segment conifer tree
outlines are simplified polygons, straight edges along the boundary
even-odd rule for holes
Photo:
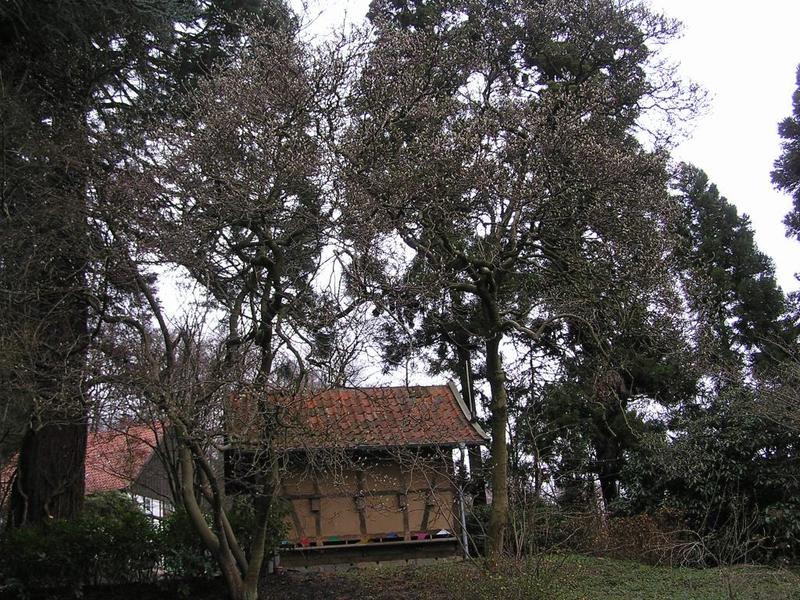
[[[783,140],[781,156],[776,160],[772,174],[772,180],[775,186],[792,197],[793,205],[791,210],[786,216],[784,222],[787,228],[787,235],[793,235],[800,241],[800,64],[797,70],[796,84],[797,88],[792,97],[792,115],[786,118],[779,124],[778,131],[780,136]]]
[[[131,207],[116,205],[106,197],[104,185],[114,171],[146,148],[147,118],[168,119],[176,96],[188,90],[231,45],[241,43],[233,15],[260,14],[274,21],[289,18],[285,10],[266,10],[262,2],[234,1],[156,0],[144,3],[98,0],[49,1],[4,2],[0,8],[0,106],[3,125],[3,169],[0,173],[0,278],[1,282],[0,347],[9,351],[0,362],[3,402],[22,404],[27,419],[11,501],[11,525],[19,525],[74,514],[82,506],[88,398],[85,390],[88,349],[103,320],[98,317],[132,291],[123,269],[108,251],[110,224],[125,225]]]
[[[724,365],[729,373],[732,366],[738,364],[740,369],[751,365],[749,359],[767,360],[776,351],[771,342],[782,337],[780,319],[786,309],[784,296],[776,281],[773,263],[770,258],[758,249],[748,217],[739,215],[736,207],[720,194],[704,172],[690,165],[683,165],[678,173],[677,189],[683,213],[678,226],[679,243],[675,255],[689,306],[697,322],[697,345],[701,360],[711,369],[716,365]]]

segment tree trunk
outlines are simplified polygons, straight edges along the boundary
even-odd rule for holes
[[[244,591],[242,595],[242,600],[258,600],[258,586],[252,587],[248,586]]]
[[[52,518],[63,518],[73,516],[81,510],[85,492],[84,469],[87,433],[86,423],[81,419],[71,423],[46,423],[38,428],[30,428],[25,435],[19,457],[17,473],[11,495],[11,516],[9,524],[17,527],[39,522]]]
[[[487,543],[487,557],[492,560],[499,558],[503,554],[505,533],[508,521],[509,502],[508,497],[508,451],[506,437],[508,418],[508,401],[505,386],[506,378],[499,349],[503,334],[499,333],[486,341],[487,378],[490,384],[492,397],[490,406],[491,416],[491,438],[492,500],[489,523]]]
[[[246,582],[243,589],[242,600],[258,600],[259,595],[258,590],[258,586],[257,582],[254,584],[250,582]]]
[[[593,444],[594,446],[596,462],[596,471],[600,484],[604,506],[606,511],[618,497],[618,488],[617,484],[619,476],[619,472],[621,461],[621,454],[618,444],[614,443],[614,440],[595,440]]]
[[[86,275],[88,234],[83,199],[84,176],[65,166],[54,173],[45,193],[27,198],[26,203],[14,216],[23,232],[28,223],[29,238],[22,241],[19,249],[29,251],[28,257],[17,257],[26,266],[25,281],[20,282],[21,295],[11,302],[11,315],[5,318],[18,319],[26,336],[26,364],[16,378],[31,403],[30,423],[22,442],[18,460],[18,471],[10,500],[10,526],[22,526],[51,518],[73,517],[82,508],[85,489],[85,458],[87,435],[86,405],[82,387],[88,341],[88,309],[86,299]]]
[[[220,567],[223,578],[225,582],[230,600],[257,600],[257,596],[248,595],[245,584],[232,556],[223,558],[218,557],[218,563]]]

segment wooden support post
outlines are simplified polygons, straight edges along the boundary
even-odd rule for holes
[[[362,539],[362,543],[366,543],[369,541],[368,537],[365,510],[366,510],[365,485],[365,479],[364,472],[358,469],[357,474],[357,478],[358,494],[355,499],[356,508],[358,512],[360,532]]]
[[[430,516],[430,512],[431,506],[436,506],[435,494],[437,479],[437,474],[434,472],[431,477],[430,488],[426,491],[425,504],[422,520],[420,527],[420,531],[427,531],[428,527],[428,523]]]
[[[305,534],[304,529],[300,520],[296,512],[294,507],[293,500],[288,499],[288,501],[290,516],[296,532],[298,540],[304,538]],[[281,487],[282,493],[285,498],[288,498],[289,495],[286,488],[285,484],[282,484]]]
[[[311,510],[314,517],[315,526],[316,546],[323,546],[321,520],[321,496],[319,483],[315,475],[313,478],[313,487],[316,498],[311,498]],[[316,511],[314,504],[316,500]]]

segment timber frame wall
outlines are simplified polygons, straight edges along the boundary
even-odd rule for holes
[[[422,447],[349,452],[344,464],[312,469],[290,468],[284,477],[281,495],[286,503],[289,533],[282,545],[282,561],[285,565],[292,550],[301,550],[305,558],[301,563],[322,564],[333,559],[337,552],[318,552],[324,549],[355,545],[348,554],[347,562],[375,560],[378,555],[391,555],[393,561],[413,554],[454,555],[460,551],[455,537],[460,533],[460,514],[451,448]],[[394,546],[394,551],[381,550],[376,547],[387,544]],[[430,543],[430,552],[420,549]]]

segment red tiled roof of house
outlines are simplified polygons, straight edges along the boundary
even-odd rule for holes
[[[85,478],[85,491],[87,495],[102,492],[121,490],[125,489],[134,482],[150,459],[161,437],[161,430],[160,426],[133,425],[123,430],[109,430],[88,433],[87,441]],[[0,472],[0,500],[8,494],[11,481],[16,470],[16,456]]]
[[[415,386],[407,387],[346,388],[307,393],[291,398],[281,396],[277,402],[284,409],[278,420],[282,426],[274,438],[277,446],[285,450],[297,450],[329,447],[348,448],[379,448],[409,446],[456,446],[461,443],[474,445],[486,443],[486,435],[477,424],[471,423],[466,407],[453,386]],[[241,421],[239,426],[233,425],[233,431],[253,431],[254,420],[250,411],[242,410],[238,401],[234,411]]]
[[[89,434],[86,453],[86,494],[125,489],[136,480],[143,468],[150,459],[161,437],[160,427],[145,425],[133,425],[124,430],[109,430]]]

